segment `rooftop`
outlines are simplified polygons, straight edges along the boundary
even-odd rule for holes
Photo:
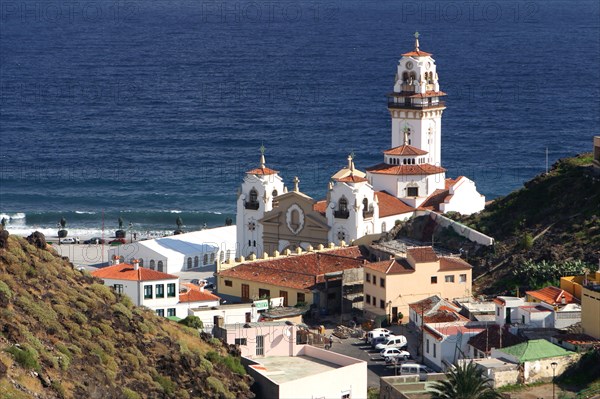
[[[379,212],[379,217],[385,217],[393,215],[397,215],[412,212],[416,209],[408,205],[399,199],[390,194],[385,191],[379,191],[375,193],[378,202]]]
[[[401,145],[384,151],[384,154],[390,155],[405,156],[409,155],[411,156],[426,155],[428,152],[416,147],[409,145]]]
[[[438,174],[446,172],[446,169],[441,167],[429,164],[409,165],[391,165],[384,163],[380,163],[380,164],[367,168],[368,172],[377,174],[400,175],[425,175]]]
[[[283,357],[276,356],[257,359],[252,360],[257,361],[261,364],[252,365],[248,366],[259,373],[278,384],[282,384],[288,382],[301,379],[309,376],[316,375],[332,370],[340,368],[339,365],[308,356],[287,356]]]
[[[526,291],[526,294],[533,298],[551,305],[559,305],[563,304],[579,303],[579,300],[572,295],[568,292],[557,287],[552,286],[548,286],[536,291]]]
[[[493,348],[503,348],[516,345],[526,341],[527,340],[509,332],[508,330],[500,328],[496,323],[488,327],[478,334],[469,339],[468,344],[481,351],[487,353]]]
[[[134,281],[145,281],[168,280],[178,279],[178,277],[173,275],[141,267],[135,270],[133,265],[125,263],[121,263],[116,265],[106,267],[98,269],[92,272],[92,276],[103,279],[123,280]]]
[[[501,351],[505,353],[513,356],[521,362],[530,361],[553,357],[566,356],[572,354],[573,352],[564,349],[556,345],[555,345],[544,339],[537,339],[528,341],[512,346],[503,348]]]

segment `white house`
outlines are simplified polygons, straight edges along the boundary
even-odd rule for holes
[[[236,256],[236,226],[226,226],[154,239],[134,242],[110,248],[108,252],[111,257],[118,256],[123,262],[130,262],[134,259],[138,259],[140,266],[166,273],[175,273],[180,271],[211,266],[215,266],[218,261],[225,261]]]
[[[453,364],[459,359],[465,357],[469,350],[468,342],[470,338],[484,331],[484,326],[478,323],[461,321],[463,322],[436,323],[426,324],[423,327],[423,349],[424,363],[436,370],[445,370]]]
[[[183,318],[187,317],[191,308],[215,306],[219,304],[219,297],[199,287],[194,287],[190,284],[180,286],[179,277],[143,267],[135,260],[131,264],[121,263],[117,260],[115,265],[102,268],[92,272],[93,276],[102,279],[105,285],[114,289],[117,293],[129,296],[136,306],[144,306],[153,310],[160,316]]]
[[[537,291],[527,291],[527,297],[528,301],[524,298],[500,296],[494,299],[495,309],[495,318],[496,324],[500,325],[509,324],[517,327],[540,328],[552,328],[563,329],[568,327],[581,321],[581,307],[577,299],[567,293],[565,293],[553,300],[545,294],[553,293],[553,290],[561,290],[555,287],[547,287]]]

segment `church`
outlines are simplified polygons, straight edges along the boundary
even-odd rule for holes
[[[441,119],[445,106],[434,59],[431,54],[421,50],[416,32],[414,50],[403,54],[398,64],[393,91],[387,95],[387,106],[391,116],[391,147],[383,152],[383,161],[362,171],[355,167],[352,155],[348,156],[347,164],[330,178],[326,200],[316,200],[299,191],[299,178],[294,178],[293,189],[289,191],[277,171],[266,166],[263,146],[258,167],[247,171],[238,193],[237,206],[237,241],[240,248],[238,254],[244,256],[254,254],[258,257],[301,247],[305,250],[318,245],[349,243],[367,235],[385,233],[399,221],[407,220],[418,211],[443,213],[452,212],[470,214],[483,210],[486,198],[478,193],[474,182],[462,175],[455,179],[445,177],[446,170],[441,165]]]

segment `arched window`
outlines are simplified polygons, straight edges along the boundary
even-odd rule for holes
[[[210,262],[212,265],[215,261],[215,253],[211,253],[210,258]]]
[[[207,265],[208,263],[208,254],[204,254],[203,259],[203,265]]]
[[[190,269],[192,268],[192,259],[193,258],[189,257],[187,259],[187,268]]]
[[[366,198],[364,198],[362,202],[363,206],[363,211],[367,211],[368,209],[368,199]]]
[[[410,79],[411,81],[415,81],[416,79],[416,72],[411,72],[410,75]]]
[[[402,78],[404,82],[408,81],[409,77],[409,76],[408,72],[403,72]]]
[[[139,259],[139,266],[142,267],[143,267],[144,263],[143,259]]]
[[[346,198],[342,197],[339,201],[338,207],[339,211],[346,212],[348,209],[348,203]]]
[[[157,267],[158,265],[157,270],[160,272],[164,272],[163,267],[163,261],[158,261]]]
[[[290,224],[290,228],[291,226],[293,230],[291,231],[297,231],[299,227],[300,223],[300,215],[298,210],[296,209],[292,209],[290,217],[291,219]]]
[[[278,191],[277,190],[273,190],[272,193],[272,203],[274,207],[276,203],[275,199],[278,195]]]
[[[387,232],[386,223],[384,222],[382,222],[381,227],[381,231],[383,232]]]
[[[199,267],[199,258],[200,257],[196,256],[194,258],[194,266],[195,268]]]
[[[249,194],[249,201],[253,203],[258,202],[258,193],[255,189],[251,189],[250,193]]]
[[[219,256],[220,263],[223,263],[224,261],[225,253],[224,251],[220,251]]]
[[[151,270],[155,270],[155,260],[151,259],[150,262],[150,268]]]

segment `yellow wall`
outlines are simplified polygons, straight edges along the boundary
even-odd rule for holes
[[[280,297],[280,291],[287,291],[288,295],[288,306],[295,306],[297,303],[297,293],[304,293],[305,297],[305,302],[309,304],[313,304],[313,296],[310,290],[299,290],[291,288],[276,286],[271,284],[261,283],[229,277],[219,276],[218,287],[218,294],[222,294],[229,295],[241,298],[241,284],[249,284],[249,297],[258,299],[259,293],[259,289],[265,289],[270,290],[271,298]],[[229,280],[233,283],[231,287],[225,286],[225,280]]]
[[[582,287],[584,279],[583,274],[578,276],[571,276],[561,277],[560,282],[560,288],[568,292],[574,296],[578,299],[582,300]],[[600,283],[600,272],[595,272],[595,274],[588,274],[588,281],[596,284]]]
[[[584,333],[600,340],[600,292],[594,291],[587,288],[583,287],[582,291],[581,306],[582,307],[581,322]]]
[[[408,305],[436,294],[445,299],[451,299],[472,296],[472,270],[450,271],[439,271],[439,265],[436,261],[432,263],[421,263],[416,265],[414,273],[406,274],[393,274],[387,275],[369,268],[367,264],[365,268],[364,297],[364,310],[377,315],[391,315],[391,307],[398,307],[398,311],[404,315],[403,322],[408,322],[409,314],[409,309]],[[445,276],[454,275],[454,283],[445,283]],[[460,283],[460,274],[466,274],[466,283]],[[380,277],[385,278],[385,289],[380,286]],[[431,284],[431,276],[437,276],[437,284]],[[384,299],[385,309],[380,309],[380,299]],[[366,303],[367,294],[371,296],[371,304]],[[371,282],[366,282],[366,273],[370,274]],[[372,285],[374,275],[377,279],[377,285]],[[376,297],[376,305],[372,306],[372,297]],[[390,300],[391,304],[387,305]]]

